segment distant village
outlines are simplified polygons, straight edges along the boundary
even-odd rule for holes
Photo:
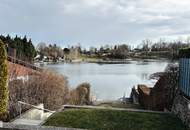
[[[151,40],[145,39],[147,40],[143,40],[141,44],[139,44],[136,48],[132,48],[131,46],[127,44],[111,45],[105,45],[98,48],[96,47],[91,47],[88,49],[81,47],[80,45],[63,48],[60,47],[55,44],[50,44],[48,45],[44,43],[39,43],[36,48],[37,56],[36,54],[35,61],[38,62],[64,62],[62,61],[69,62],[74,62],[92,60],[96,61],[99,60],[108,61],[119,60],[123,60],[131,58],[146,59],[155,59],[164,58],[174,60],[179,58],[179,57],[178,53],[180,48],[184,48],[189,47],[190,43],[190,42],[183,42],[179,40],[178,41],[168,42],[161,40],[158,42],[152,42]]]
[[[35,47],[32,42],[32,40],[27,38],[26,36],[22,37],[17,36],[13,37],[8,36],[10,35],[5,36],[1,35],[0,38],[6,45],[7,49],[8,55],[24,61],[31,62],[29,63],[38,62],[70,62],[93,61],[112,61],[119,60],[121,61],[127,59],[135,59],[133,58],[142,59],[155,59],[164,58],[172,60],[178,59],[179,57],[178,53],[180,48],[185,48],[190,46],[190,41],[188,37],[187,40],[177,40],[169,42],[161,39],[159,41],[155,42],[152,41],[148,39],[142,41],[138,46],[134,47],[133,47],[128,44],[106,45],[104,45],[98,48],[99,47],[93,47],[93,46],[87,49],[78,44],[79,45],[68,47],[63,48],[55,44],[50,44],[41,42]]]
[[[64,61],[71,62],[71,61],[79,59],[81,51],[81,50],[79,46],[68,48],[66,48],[62,49],[62,48],[57,46],[56,44],[47,46],[46,45],[45,43],[40,43],[39,45],[38,43],[37,50],[37,56],[34,58],[36,62],[57,62],[61,61],[62,62]]]

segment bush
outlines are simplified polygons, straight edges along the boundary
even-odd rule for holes
[[[7,117],[3,117],[6,115],[8,103],[8,90],[7,86],[8,76],[7,61],[7,56],[6,51],[4,45],[4,44],[0,39],[0,120],[5,120],[3,119]]]
[[[90,104],[90,84],[86,83],[80,84],[77,88],[70,91],[69,89],[68,82],[67,78],[62,75],[49,71],[45,71],[34,74],[35,75],[30,75],[28,80],[10,80],[9,85],[9,92],[10,90],[9,99],[9,111],[10,115],[9,119],[11,119],[19,115],[19,110],[18,101],[21,101],[35,105],[42,103],[43,103],[46,109],[52,110],[56,110],[62,107],[62,105],[70,103],[70,104],[79,105]],[[30,107],[23,105],[22,106],[22,110],[25,111],[29,109]]]
[[[36,93],[34,93],[31,91],[34,95],[38,95],[37,99],[39,98],[42,103],[44,103],[45,107],[49,109],[54,110],[59,108],[64,104],[68,102],[69,94],[69,90],[67,78],[62,75],[52,72],[48,71],[44,71],[37,76],[33,76],[33,77],[29,79],[29,83],[28,86],[33,88],[36,89]]]
[[[21,101],[35,105],[42,103],[43,103],[46,109],[55,110],[59,109],[62,105],[67,103],[69,99],[69,89],[68,85],[67,78],[62,75],[48,71],[43,71],[45,72],[34,74],[36,75],[30,75],[29,79],[25,81],[21,80],[14,80],[9,82],[9,90],[10,92],[9,97],[10,95],[9,102],[9,107],[10,119],[14,118],[14,117],[18,116],[19,112],[18,100],[19,101]],[[23,105],[22,106],[22,110],[25,111],[30,108],[30,107]]]
[[[179,57],[182,58],[190,58],[190,48],[182,48],[184,49],[180,49],[179,52]]]
[[[79,105],[85,105],[90,104],[90,84],[88,83],[83,83],[79,85],[78,86],[78,87],[70,92],[70,104]]]

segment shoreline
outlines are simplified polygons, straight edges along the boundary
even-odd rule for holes
[[[141,61],[145,63],[148,62],[158,61],[160,60],[173,62],[170,59],[164,58],[151,59],[147,58],[148,59],[134,58],[123,59],[112,59],[108,60],[98,59],[88,58],[90,59],[79,59],[68,61],[59,61],[55,62],[51,61],[47,62],[41,61],[37,61],[33,64],[52,64],[67,63],[90,63],[105,64],[130,64],[132,60],[133,61]]]
[[[102,61],[103,60],[99,61],[95,60],[93,61],[89,61],[91,62],[87,61],[77,60],[77,62],[49,62],[41,63],[41,66],[45,65],[44,66],[44,67],[49,64],[51,66],[56,65],[60,66],[64,65],[63,66],[67,64],[68,65],[77,64],[75,65],[79,64],[77,65],[87,64],[91,65],[92,63],[92,65],[97,63],[97,65],[99,64],[101,65],[106,64],[104,65],[109,64],[124,64],[128,65],[126,64],[144,65],[149,64],[149,62],[159,62],[159,60],[164,61],[160,59],[145,59],[147,60],[141,59],[127,59],[123,61],[118,60],[114,60],[110,61],[112,60]],[[97,94],[93,92],[93,96],[95,96],[95,101],[102,102],[108,102],[107,99],[102,98],[97,96]],[[150,78],[148,82],[148,86],[152,88],[154,86],[158,79],[152,79]],[[121,94],[117,96],[117,97],[113,99],[113,98],[110,100],[117,100],[123,96],[123,95],[122,91]],[[76,86],[76,84],[72,84],[72,86]],[[136,83],[132,85],[131,86],[137,85]],[[168,60],[166,59],[165,59],[163,60]],[[131,92],[130,90],[129,93]],[[158,70],[157,72],[159,72]],[[151,74],[153,74],[152,72]],[[129,97],[128,95],[127,97]],[[127,92],[128,94],[128,91]]]

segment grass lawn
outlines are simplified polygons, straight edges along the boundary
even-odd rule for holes
[[[50,118],[48,120],[44,125],[49,126],[69,127],[74,128],[79,128],[95,130],[187,130],[187,129],[180,120],[173,115],[167,114],[163,114],[143,113],[133,112],[121,111],[107,110],[87,109],[69,109],[62,112],[56,114]]]
[[[139,104],[135,104],[129,103],[123,104],[122,102],[118,101],[114,101],[112,102],[106,102],[95,105],[98,106],[106,107],[111,108],[109,107],[113,108],[111,107],[116,108],[129,108],[142,109],[142,108]]]

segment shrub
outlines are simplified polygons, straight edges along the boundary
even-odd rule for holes
[[[24,81],[20,80],[14,80],[9,82],[9,92],[10,90],[9,107],[10,117],[11,119],[18,115],[19,114],[19,110],[18,101],[21,101],[35,105],[42,103],[43,103],[45,108],[47,109],[54,110],[59,109],[62,105],[67,103],[69,99],[69,90],[68,85],[67,78],[62,75],[60,75],[56,73],[48,71],[43,71],[45,72],[34,74],[36,75],[30,75],[28,80]],[[22,110],[24,111],[28,109],[30,107],[23,105],[22,106]]]
[[[179,52],[179,57],[182,58],[190,58],[190,48],[182,48],[184,49],[180,49]]]
[[[7,56],[6,51],[4,45],[4,44],[0,39],[0,119],[3,120],[5,120],[3,119],[7,117],[3,117],[6,115],[8,102],[8,91],[7,84],[8,76],[7,61]]]
[[[70,104],[79,105],[85,105],[90,104],[90,84],[88,83],[83,83],[79,85],[78,86],[78,87],[70,92]]]
[[[47,71],[43,71],[39,76],[35,77],[32,79],[30,79],[30,83],[29,86],[34,86],[32,85],[36,83],[36,85],[34,87],[36,86],[38,90],[36,90],[42,92],[39,95],[39,96],[44,95],[41,98],[42,101],[47,108],[50,109],[54,110],[59,108],[64,104],[68,102],[69,91],[68,82],[67,78],[62,75],[53,72]]]
[[[28,89],[32,89],[30,88],[34,89],[28,92],[30,92],[29,95],[34,95],[35,98],[32,99],[35,100],[42,102],[40,103],[44,103],[45,107],[49,109],[54,110],[59,108],[68,101],[68,95],[69,91],[67,78],[62,75],[49,71],[44,71],[44,72],[37,74],[39,75],[32,76],[30,77],[28,82],[26,82],[26,86],[28,86]]]
[[[80,84],[77,88],[70,91],[69,89],[68,82],[67,78],[62,75],[49,71],[42,71],[44,72],[35,73],[34,75],[30,75],[28,80],[10,80],[9,83],[9,92],[10,90],[9,99],[9,111],[11,115],[9,115],[11,119],[15,117],[19,114],[19,110],[18,101],[21,101],[35,105],[40,104],[38,103],[43,103],[46,109],[55,110],[56,110],[62,107],[62,105],[69,103],[72,104],[79,105],[90,104],[90,84],[86,83],[84,83]],[[25,111],[30,108],[30,107],[23,105],[22,106],[22,110]]]

